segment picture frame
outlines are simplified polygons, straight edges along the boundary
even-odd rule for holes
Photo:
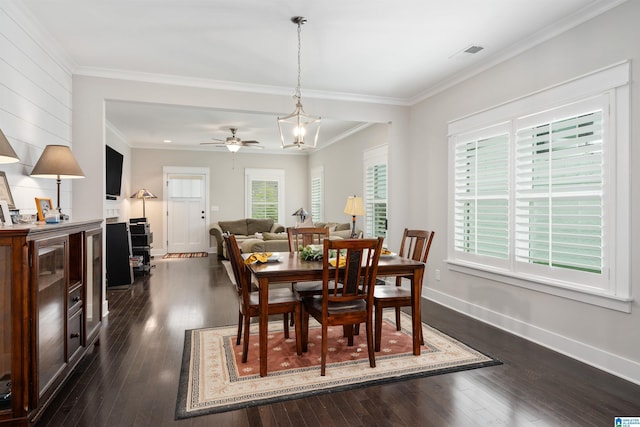
[[[4,171],[0,171],[0,200],[6,200],[9,208],[10,209],[15,209],[15,205],[8,182],[6,175]]]
[[[0,223],[3,225],[12,225],[13,223],[10,211],[8,205],[7,201],[4,200],[0,200]]]
[[[38,221],[45,221],[45,218],[49,211],[54,209],[52,201],[50,198],[41,198],[35,197],[35,201],[37,209],[37,216]]]

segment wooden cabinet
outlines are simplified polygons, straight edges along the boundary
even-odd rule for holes
[[[97,341],[101,321],[102,295],[102,235],[101,220],[25,226],[7,226],[0,229],[0,425],[30,425],[34,423],[89,347]]]

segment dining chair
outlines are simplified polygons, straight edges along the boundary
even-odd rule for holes
[[[406,278],[413,281],[412,277],[397,276],[395,285],[376,286],[374,294],[375,320],[375,351],[380,351],[381,343],[382,317],[383,308],[395,307],[396,315],[396,330],[401,331],[400,314],[400,307],[412,306],[412,300],[411,289],[402,286],[402,279]],[[429,253],[430,248],[435,232],[426,230],[410,230],[405,227],[399,252],[399,256],[426,263]],[[424,341],[421,328],[420,331],[420,341],[424,346]],[[421,296],[422,283],[420,283],[418,289]]]
[[[236,345],[240,344],[244,326],[242,362],[246,364],[248,355],[250,330],[250,318],[260,316],[259,293],[251,290],[251,274],[244,261],[234,235],[223,235],[236,283],[239,305],[239,315]],[[268,314],[283,314],[284,330],[285,338],[289,338],[289,313],[295,317],[300,317],[300,302],[294,293],[289,288],[269,288]],[[296,352],[301,355],[301,346],[299,322],[295,322],[296,326]]]
[[[300,252],[301,249],[309,245],[322,245],[325,239],[329,239],[329,228],[304,227],[298,228],[288,227],[287,232],[290,252]],[[318,281],[310,282],[294,282],[291,284],[292,290],[301,297],[317,294],[321,294],[322,290],[322,282]]]
[[[375,359],[373,335],[373,295],[383,238],[374,239],[356,239],[334,240],[325,239],[323,245],[323,269],[322,294],[303,297],[300,318],[302,322],[301,329],[302,350],[307,351],[309,316],[313,316],[321,325],[322,331],[321,358],[321,375],[325,377],[328,345],[328,326],[342,325],[345,330],[349,346],[353,346],[355,325],[365,323],[370,367],[375,367]],[[330,259],[330,255],[335,250],[335,257]],[[335,286],[339,281],[343,286]]]

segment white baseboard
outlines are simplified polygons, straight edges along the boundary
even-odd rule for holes
[[[640,385],[640,363],[583,343],[511,317],[485,308],[438,291],[424,287],[423,292],[423,297],[473,318],[548,348],[552,350],[624,379]]]

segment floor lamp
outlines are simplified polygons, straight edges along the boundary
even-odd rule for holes
[[[47,145],[33,169],[31,173],[32,177],[56,179],[57,185],[57,210],[61,219],[68,219],[68,215],[62,213],[60,205],[60,191],[61,179],[70,179],[85,178],[84,174],[68,146],[60,145]]]

